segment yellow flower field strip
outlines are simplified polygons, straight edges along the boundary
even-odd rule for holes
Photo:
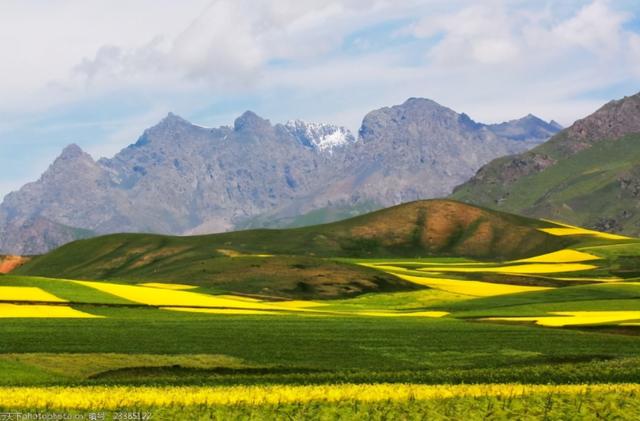
[[[319,316],[358,316],[381,317],[421,317],[438,318],[443,317],[449,314],[448,312],[438,311],[423,311],[409,312],[387,311],[319,311],[303,313],[305,314],[311,314]],[[160,307],[164,310],[207,314],[228,315],[277,315],[296,314],[295,309],[288,311],[279,311],[240,309],[195,308],[183,307]]]
[[[524,292],[547,290],[548,287],[525,286],[501,284],[477,281],[472,281],[449,279],[422,277],[409,275],[395,274],[400,278],[414,283],[427,286],[433,288],[459,294],[480,297],[493,296]]]
[[[242,309],[218,309],[214,308],[184,307],[161,307],[162,310],[178,311],[182,312],[199,313],[209,314],[232,315],[274,315],[283,314],[278,312],[262,310]]]
[[[0,300],[5,301],[27,301],[50,302],[66,302],[67,300],[62,299],[37,287],[7,286],[0,286]]]
[[[475,268],[467,267],[447,267],[443,266],[437,267],[426,267],[417,269],[418,271],[431,272],[449,272],[472,273],[478,272],[491,273],[527,274],[548,273],[557,273],[581,271],[594,269],[598,266],[580,263],[528,263],[530,264],[508,265],[493,267],[479,267]]]
[[[341,384],[337,385],[275,385],[253,386],[177,386],[155,387],[105,386],[57,387],[0,387],[0,407],[14,410],[23,409],[48,409],[111,410],[125,408],[147,408],[152,407],[222,405],[256,405],[319,402],[333,402],[348,401],[371,402],[386,401],[403,402],[411,400],[435,400],[459,397],[475,397],[492,396],[517,397],[531,395],[548,395],[552,394],[575,395],[610,393],[640,394],[640,384],[550,385],[504,384],[452,385],[385,384]]]
[[[527,263],[523,264],[509,264],[501,266],[494,266],[490,267],[486,266],[469,267],[459,266],[431,266],[414,269],[409,269],[398,266],[386,265],[377,265],[363,264],[361,265],[381,270],[391,272],[413,272],[418,271],[428,273],[456,272],[463,273],[497,273],[520,274],[537,274],[573,272],[594,269],[598,266],[580,263]]]
[[[532,321],[541,326],[552,327],[559,327],[579,325],[617,324],[628,321],[636,320],[640,320],[640,311],[577,311],[573,312],[551,312],[554,316],[515,317],[494,317],[483,319],[486,320],[512,321],[520,322],[525,321]]]
[[[524,259],[513,261],[520,263],[568,263],[588,261],[601,259],[600,257],[587,253],[570,249],[565,249]]]
[[[363,312],[357,312],[352,314],[364,316],[385,317],[419,317],[440,318],[445,316],[449,314],[448,312],[440,311],[427,311],[405,312],[374,311],[367,311]]]
[[[587,281],[591,282],[610,283],[620,282],[624,279],[615,277],[607,278],[595,278],[583,277],[585,278],[579,277],[554,277],[550,278],[544,278],[549,279],[563,281]]]
[[[372,264],[360,263],[361,266],[364,266],[384,271],[406,272],[410,272],[414,270],[415,269],[408,269],[403,267],[384,264],[378,264],[380,265]]]
[[[439,262],[432,262],[410,261],[397,261],[377,262],[358,262],[359,265],[371,267],[375,268],[378,267],[390,266],[393,267],[401,267],[401,265],[414,265],[437,266],[474,266],[491,265],[495,265],[495,262],[485,262],[471,261],[451,263]]]
[[[102,316],[94,315],[77,310],[65,305],[35,305],[27,304],[21,305],[4,303],[0,303],[0,318],[101,318]]]
[[[278,302],[263,302],[244,297],[236,297],[229,295],[211,295],[187,291],[175,290],[168,290],[157,288],[109,283],[104,282],[82,281],[72,281],[131,301],[143,304],[164,307],[206,307],[235,309],[258,310],[278,310],[287,309],[284,305]],[[307,311],[302,307],[297,307],[297,311]]]
[[[612,240],[626,240],[630,239],[630,237],[614,234],[601,232],[573,226],[554,222],[555,223],[564,226],[561,228],[541,228],[538,230],[552,235],[559,236],[587,235],[603,239]]]
[[[139,286],[156,288],[172,290],[186,290],[198,288],[196,286],[183,284],[161,283],[156,283],[150,282],[152,283],[146,283],[138,284]]]

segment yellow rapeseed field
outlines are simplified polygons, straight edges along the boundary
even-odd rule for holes
[[[520,263],[567,263],[587,261],[600,259],[600,257],[587,253],[570,249],[561,250],[533,257],[514,261]]]
[[[186,290],[198,288],[196,286],[183,284],[163,283],[155,283],[151,282],[149,283],[145,283],[139,284],[139,286],[156,288],[174,290]]]
[[[603,283],[610,283],[623,281],[623,278],[613,277],[604,278],[604,277],[600,278],[580,277],[554,277],[550,279],[565,281],[589,281]]]
[[[566,312],[551,312],[552,316],[516,317],[495,317],[484,319],[487,320],[515,321],[534,321],[536,325],[551,327],[559,327],[575,325],[619,324],[626,321],[640,320],[640,311],[568,311]],[[627,322],[626,325],[631,325]]]
[[[217,296],[187,291],[175,290],[168,290],[159,288],[89,281],[72,281],[134,302],[150,305],[168,307],[207,307],[240,308],[246,309],[267,310],[276,308],[276,306],[266,303],[244,298],[237,298],[227,295],[221,295]]]
[[[562,226],[562,228],[542,228],[538,230],[552,235],[559,236],[582,235],[588,235],[603,239],[612,240],[626,240],[630,237],[597,231],[584,228],[561,223],[554,221],[548,221],[554,223],[554,224]]]
[[[317,312],[311,308],[325,305],[309,301],[292,300],[288,301],[261,301],[254,298],[229,295],[212,295],[171,288],[159,288],[148,284],[140,285],[126,285],[103,282],[85,281],[72,281],[134,302],[161,307],[166,310],[216,314],[273,314],[277,312]]]
[[[289,301],[280,301],[272,303],[279,308],[288,309],[303,309],[315,307],[319,307],[326,306],[326,303],[321,303],[312,301],[294,300]]]
[[[166,310],[188,312],[198,313],[213,314],[236,315],[274,315],[278,314],[277,312],[261,310],[243,309],[221,309],[215,308],[181,307],[161,307],[161,309]]]
[[[361,315],[379,317],[423,317],[438,318],[443,317],[449,314],[448,312],[440,311],[427,311],[405,312],[374,311],[367,311],[363,312],[358,312],[353,314]]]
[[[517,397],[535,394],[560,394],[579,395],[589,393],[640,393],[640,385],[634,384],[554,385],[501,384],[461,385],[378,384],[340,384],[336,385],[297,385],[233,386],[207,387],[190,386],[146,387],[109,386],[57,387],[0,387],[0,407],[13,409],[34,408],[92,410],[112,410],[120,408],[135,408],[202,405],[254,405],[317,402],[359,401],[364,402],[389,401],[428,400],[458,397],[502,396]]]
[[[473,273],[477,272],[494,273],[530,274],[551,273],[557,273],[579,271],[597,268],[597,266],[580,263],[527,263],[529,264],[508,265],[492,267],[449,267],[445,266],[435,267],[424,267],[417,270],[428,272],[450,272]]]
[[[62,299],[39,288],[35,287],[9,286],[0,286],[0,300],[5,301],[28,301],[51,302],[66,302],[66,300]]]
[[[20,305],[4,303],[0,303],[0,318],[98,318],[103,316],[94,315],[77,310],[65,305],[34,305],[28,304]]]
[[[424,277],[414,276],[410,275],[396,274],[400,278],[408,281],[433,288],[442,290],[458,294],[481,297],[488,296],[492,296],[524,292],[535,291],[551,289],[547,287],[525,286],[502,284],[477,281],[472,281]]]

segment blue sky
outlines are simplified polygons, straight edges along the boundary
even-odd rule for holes
[[[229,124],[247,108],[277,123],[292,119],[337,123],[356,131],[364,114],[373,109],[402,102],[410,96],[428,97],[482,122],[500,122],[531,113],[569,125],[609,100],[640,91],[640,2],[633,0],[479,0],[305,0],[252,1],[248,0],[135,0],[124,2],[108,0],[0,0],[0,146],[0,197],[39,176],[66,144],[77,143],[96,158],[112,155],[172,110],[199,125],[214,126]]]

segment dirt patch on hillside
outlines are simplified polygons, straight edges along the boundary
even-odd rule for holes
[[[0,274],[5,274],[10,272],[21,266],[31,259],[21,256],[9,255],[11,256],[0,256]]]

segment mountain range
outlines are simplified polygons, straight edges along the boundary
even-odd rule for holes
[[[138,140],[110,158],[96,161],[76,145],[67,146],[39,179],[6,196],[0,207],[0,252],[8,254],[39,254],[75,239],[117,232],[144,232],[181,235],[220,232],[241,228],[291,226],[330,221],[413,200],[446,196],[457,185],[467,180],[484,164],[497,157],[525,151],[543,142],[560,129],[556,122],[547,123],[531,115],[501,124],[489,125],[480,123],[428,99],[411,98],[402,104],[373,111],[365,116],[357,136],[342,127],[296,121],[274,125],[249,110],[237,118],[232,127],[206,128],[195,125],[171,113],[156,125],[146,130]]]
[[[482,167],[472,179],[457,188],[451,197],[458,200],[495,209],[534,217],[551,219],[605,231],[635,236],[640,236],[640,93],[635,95],[609,102],[592,114],[577,121],[571,126],[557,134],[547,142],[531,150],[514,156],[499,158]]]

